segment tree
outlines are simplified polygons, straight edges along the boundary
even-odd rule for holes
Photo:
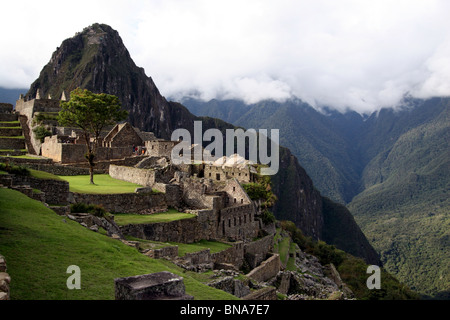
[[[103,93],[97,94],[90,92],[89,90],[77,88],[71,92],[69,101],[61,101],[61,109],[58,116],[58,121],[61,126],[75,127],[81,129],[87,148],[87,152],[85,156],[89,164],[90,172],[90,183],[94,184],[93,178],[95,165],[94,160],[99,143],[100,132],[107,126],[115,124],[116,122],[124,120],[127,116],[127,111],[123,110],[119,100],[116,96]]]

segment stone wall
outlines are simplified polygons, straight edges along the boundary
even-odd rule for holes
[[[5,127],[7,128],[0,127],[0,135],[3,136],[10,137],[17,136],[21,136],[22,134],[23,133],[21,128],[11,128]]]
[[[0,255],[0,300],[9,300],[10,298],[10,285],[11,279],[7,271],[6,258],[5,260],[4,256]]]
[[[51,159],[39,158],[34,159],[32,158],[19,158],[7,157],[3,157],[2,160],[8,160],[9,163],[13,163],[18,165],[31,164],[52,164],[52,160]]]
[[[203,209],[212,207],[212,201],[211,196],[206,192],[212,191],[214,187],[212,181],[208,179],[183,179],[181,182],[182,194],[182,198],[185,203],[190,207],[196,209]]]
[[[273,251],[273,235],[269,235],[258,240],[251,242],[245,244],[245,259],[248,263],[251,268],[254,268],[267,258],[268,254]]]
[[[244,260],[244,250],[245,246],[243,242],[237,242],[232,244],[232,247],[216,253],[213,253],[211,259],[214,262],[215,266],[225,265],[228,264],[233,265],[236,269],[240,269],[243,264]]]
[[[59,162],[63,164],[74,163],[82,163],[86,162],[85,155],[87,151],[86,144],[63,143],[59,141],[57,136],[53,134],[53,136],[45,138],[44,142],[41,146],[41,150],[42,156],[49,158],[56,162]],[[120,159],[131,156],[133,152],[132,148],[128,147],[115,147],[111,148],[107,147],[98,147],[96,153],[96,161],[115,159]]]
[[[179,220],[164,223],[144,224],[129,225],[121,226],[122,233],[128,235],[139,238],[148,240],[164,242],[195,243],[203,239],[208,240],[212,240],[216,239],[214,219],[204,220],[203,223],[199,223],[197,215],[192,218]]]
[[[211,257],[210,249],[207,249],[199,251],[190,253],[186,253],[182,259],[195,268],[197,268],[203,265],[210,265],[210,269],[212,269],[213,265],[213,263]]]
[[[252,203],[252,201],[246,192],[236,178],[233,178],[228,180],[224,188],[223,187],[223,191],[227,193],[228,197],[227,201],[226,199],[226,204],[229,205],[244,204],[248,204]]]
[[[149,240],[168,242],[192,243],[202,239],[213,240],[227,239],[230,241],[235,241],[246,240],[254,238],[258,235],[259,227],[259,222],[254,220],[252,203],[247,205],[239,206],[216,210],[214,204],[212,209],[197,210],[197,216],[193,218],[163,223],[150,224],[130,225],[123,227],[123,232],[132,236]]]
[[[167,206],[177,208],[181,206],[182,204],[182,199],[180,186],[178,185],[173,184],[155,183],[153,187],[156,190],[161,192],[165,194],[165,198],[166,200]]]
[[[154,208],[167,209],[167,206],[164,194],[146,193],[136,193],[114,194],[90,194],[70,193],[69,200],[70,203],[80,203],[101,205],[106,210],[113,213],[135,213],[139,214],[141,213],[145,214],[149,209]]]
[[[277,300],[276,288],[272,287],[266,287],[261,289],[260,289],[251,293],[243,298],[243,300],[263,300],[261,301],[268,300]]]
[[[219,269],[228,268],[232,265],[235,270],[239,270],[245,262],[253,269],[264,260],[265,260],[272,248],[271,243],[272,236],[268,236],[266,237],[249,243],[240,242],[230,243],[231,247],[216,253],[210,253],[209,249],[186,254],[184,257],[177,259],[186,267],[187,265],[191,269],[195,269],[201,267],[201,266],[211,264],[210,268]],[[254,256],[258,256],[260,259],[256,260]]]
[[[138,184],[143,186],[150,187],[155,184],[155,170],[147,169],[142,169],[131,167],[122,166],[114,165],[110,165],[109,169],[109,173],[112,178],[129,182]]]
[[[185,286],[183,280],[183,278],[175,274],[166,271],[151,274],[115,279],[115,300],[160,300],[162,299],[167,300],[173,299],[180,300],[192,300],[194,297],[185,294]]]
[[[34,99],[26,101],[23,99],[20,99],[16,101],[15,109],[22,114],[30,115],[29,116],[31,119],[35,112],[60,112],[60,100],[48,99]]]
[[[48,179],[38,179],[33,177],[27,176],[21,176],[15,175],[13,178],[13,185],[28,185],[32,188],[41,190],[45,195],[45,202],[49,204],[55,204],[64,205],[68,204],[69,193],[69,183],[65,181],[54,180]]]
[[[171,158],[171,152],[174,146],[180,142],[176,141],[158,140],[153,140],[151,141],[145,141],[145,145],[147,152],[146,154],[150,156],[162,157],[162,156],[166,157]]]
[[[150,249],[144,252],[145,255],[151,258],[158,259],[164,258],[169,259],[174,259],[178,257],[178,246],[166,246],[168,247],[164,247],[157,249]]]
[[[218,181],[225,181],[235,178],[241,182],[247,183],[251,181],[252,177],[249,167],[242,168],[236,167],[221,166],[209,165],[205,165],[204,172],[204,177]]]
[[[218,222],[218,232],[219,236],[226,238],[230,240],[243,240],[256,237],[258,234],[259,227],[259,223],[254,220],[254,208],[253,204],[243,204],[245,205],[240,205],[221,209]]]
[[[23,129],[28,132],[28,149],[29,153],[34,154],[40,154],[41,144],[40,140],[35,138],[35,134],[33,131],[33,119],[36,112],[58,112],[60,109],[60,100],[44,99],[34,99],[26,101],[23,99],[18,99],[16,103],[15,109],[20,113],[22,119],[21,121]],[[22,120],[26,119],[26,121]]]
[[[264,261],[262,263],[247,274],[248,277],[253,279],[258,282],[264,282],[276,276],[280,270],[280,259],[278,254],[273,254],[271,257]]]
[[[2,148],[6,149],[10,149],[21,150],[26,148],[25,143],[25,139],[23,138],[17,138],[13,137],[15,138],[0,138],[1,140],[0,145],[1,143]]]
[[[8,121],[6,122],[13,121],[17,121],[18,116],[16,116],[18,115],[14,113],[8,114],[10,113],[0,113],[0,120],[3,121]]]
[[[62,162],[62,153],[63,145],[62,143],[58,143],[58,139],[57,136],[53,136],[49,137],[46,137],[43,144],[41,146],[41,153],[44,157],[52,159],[54,161],[58,162]],[[77,147],[80,149],[77,153],[77,156],[79,156],[80,152],[83,156],[85,152],[85,149],[80,146]]]

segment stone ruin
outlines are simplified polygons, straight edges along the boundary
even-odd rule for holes
[[[244,257],[261,256],[258,263],[265,259],[270,246],[265,245],[265,240],[256,245],[262,253],[250,253],[253,239],[260,235],[263,225],[258,216],[258,204],[249,198],[241,184],[254,181],[256,170],[247,163],[240,162],[234,165],[225,157],[217,162],[192,163],[175,166],[171,162],[171,150],[180,142],[158,139],[151,133],[141,132],[126,122],[115,126],[101,137],[99,152],[99,160],[105,160],[106,171],[114,178],[143,185],[135,193],[127,195],[104,195],[100,196],[79,194],[67,191],[67,195],[60,195],[60,190],[69,189],[56,186],[54,196],[61,196],[56,203],[68,204],[78,202],[104,205],[105,209],[118,212],[123,212],[114,208],[130,206],[129,212],[147,214],[164,211],[169,207],[194,214],[195,218],[150,225],[134,225],[117,228],[113,221],[108,221],[113,227],[105,226],[105,222],[86,214],[65,215],[94,231],[101,227],[123,241],[123,234],[132,235],[138,234],[139,238],[166,242],[170,241],[189,243],[204,239],[208,240],[229,241],[235,243],[232,248],[218,254],[211,254],[208,249],[201,258],[197,253],[177,262],[182,266],[195,269],[210,269],[218,265],[225,268],[236,269],[243,263]],[[157,273],[125,278],[115,279],[116,299],[123,300],[181,299],[194,299],[185,293],[183,278],[168,272]],[[66,168],[81,168],[86,162],[83,155],[85,146],[81,143],[76,131],[71,131],[66,128],[55,128],[54,135],[45,138],[45,143],[32,145],[29,149],[35,150],[54,163],[45,167],[50,170]],[[31,126],[31,122],[36,112],[57,112],[60,100],[42,99],[39,92],[36,98],[25,102],[22,96],[16,103],[16,111],[27,119],[26,125]],[[177,250],[152,250],[146,254],[155,258],[169,258],[168,254],[172,256],[172,260],[177,260]],[[136,161],[126,161],[117,165],[112,164],[115,159],[131,159],[135,157]],[[138,248],[138,244],[129,241],[127,244]],[[237,291],[248,293],[244,288]],[[154,194],[155,188],[159,193]]]
[[[193,300],[194,297],[186,294],[185,291],[185,286],[182,277],[166,271],[161,272],[115,279],[115,299],[118,300]]]

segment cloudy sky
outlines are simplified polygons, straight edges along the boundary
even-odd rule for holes
[[[145,68],[147,75],[151,76],[164,96],[178,98],[184,95],[195,95],[204,99],[219,98],[239,98],[251,103],[270,98],[280,100],[296,96],[316,106],[328,105],[341,110],[348,108],[362,112],[369,112],[383,107],[396,105],[405,94],[423,98],[450,94],[450,1],[446,0],[260,0],[221,0],[83,1],[18,1],[3,2],[0,23],[0,86],[10,88],[28,88],[61,42],[95,22],[108,24],[118,31],[136,64]]]

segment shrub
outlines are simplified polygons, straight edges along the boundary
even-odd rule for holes
[[[338,249],[333,245],[329,245],[322,241],[315,241],[310,237],[305,236],[300,229],[296,227],[294,223],[290,221],[282,221],[281,226],[284,230],[288,231],[293,241],[304,251],[315,256],[319,259],[320,263],[324,265],[332,263],[337,267],[344,261],[346,257],[346,253],[343,251]]]
[[[106,211],[102,206],[98,205],[88,205],[84,203],[76,203],[71,205],[71,212],[74,213],[89,213],[94,215],[95,216],[100,217],[104,217],[105,216],[107,212]]]
[[[43,143],[45,139],[45,137],[50,136],[53,134],[43,126],[39,126],[34,129],[33,130],[33,131],[35,134],[37,140],[40,140],[41,143]]]
[[[251,183],[243,184],[244,189],[252,201],[253,200],[263,200],[262,207],[266,208],[271,207],[275,204],[277,198],[272,191],[270,184],[270,180],[266,179],[261,179],[260,178],[261,182],[255,183]]]
[[[28,176],[30,175],[30,171],[26,168],[21,166],[10,165],[9,163],[0,163],[0,170],[2,171],[9,172],[7,173],[23,176]]]
[[[266,199],[266,191],[265,187],[261,184],[257,183],[246,183],[248,184],[244,184],[243,187],[246,192],[251,199],[252,200]]]
[[[275,222],[276,219],[275,218],[274,214],[270,211],[266,209],[266,210],[263,211],[262,216],[262,220],[264,224],[269,224]]]

